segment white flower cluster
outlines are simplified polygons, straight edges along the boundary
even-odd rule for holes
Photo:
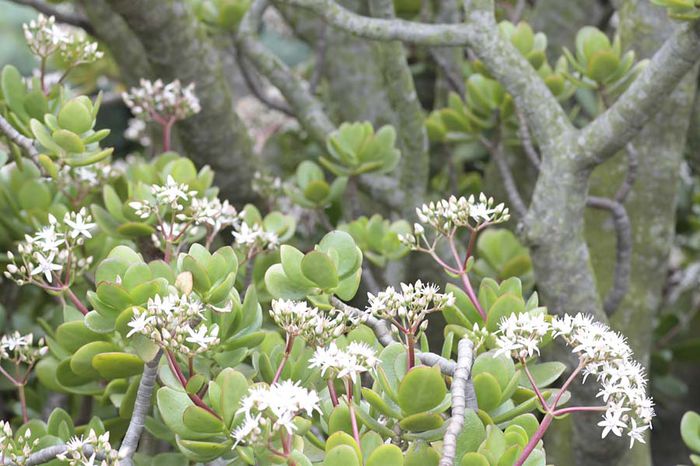
[[[97,43],[88,40],[84,32],[80,29],[57,25],[54,16],[47,17],[41,14],[36,19],[24,24],[23,28],[25,39],[32,53],[44,60],[57,51],[60,55],[62,60],[70,66],[94,62],[104,56],[103,52],[99,51]]]
[[[86,437],[72,437],[66,444],[66,451],[55,456],[57,459],[67,462],[69,466],[119,466],[118,454],[118,450],[113,448],[109,442],[109,431],[99,436],[91,429]]]
[[[512,314],[500,322],[499,327],[498,336],[496,342],[499,348],[497,354],[507,354],[511,355],[517,359],[531,357],[536,354],[539,354],[539,347],[543,340],[552,330],[552,326],[543,313],[521,313],[519,314]]]
[[[550,323],[540,314],[526,313],[504,319],[500,325],[500,335],[497,340],[501,352],[510,353],[517,357],[527,357],[539,352],[538,346],[546,335],[550,334],[555,338],[561,338],[579,358],[583,367],[584,381],[592,374],[601,386],[598,395],[607,406],[602,420],[598,425],[603,428],[602,437],[606,436],[611,432],[620,437],[625,429],[630,439],[630,447],[636,441],[644,443],[643,433],[651,427],[651,420],[655,416],[653,400],[647,396],[646,380],[644,368],[632,358],[632,351],[623,336],[612,330],[607,325],[594,321],[590,315],[579,314],[573,316],[554,317]]]
[[[39,339],[34,346],[34,337],[32,333],[26,335],[22,335],[16,331],[8,335],[3,335],[0,339],[0,360],[7,360],[17,364],[22,363],[32,367],[36,361],[48,352],[48,347],[46,346],[43,338]]]
[[[509,209],[502,203],[495,205],[494,198],[488,197],[483,193],[479,193],[478,199],[472,194],[469,198],[452,196],[448,199],[444,199],[437,202],[431,202],[416,209],[417,216],[422,224],[415,223],[413,235],[401,235],[400,240],[410,246],[417,246],[419,240],[425,233],[423,224],[430,226],[440,234],[449,235],[453,233],[455,229],[462,227],[477,228],[486,224],[496,224],[504,222],[510,218]]]
[[[319,406],[320,401],[317,393],[313,390],[308,390],[302,387],[296,382],[285,380],[271,386],[259,385],[252,387],[246,397],[242,399],[240,408],[237,413],[245,413],[244,422],[231,433],[237,444],[244,443],[251,445],[259,444],[284,429],[287,435],[291,434],[297,429],[293,422],[295,417],[303,413],[311,417],[314,411],[320,411]]]
[[[327,311],[321,311],[315,307],[311,307],[304,301],[298,301],[278,299],[272,301],[270,314],[274,322],[290,336],[301,336],[311,346],[322,346],[349,331],[360,323],[359,319],[352,316],[340,310],[333,308]]]
[[[182,120],[201,111],[200,103],[194,91],[194,82],[184,87],[178,80],[166,84],[161,80],[152,81],[140,79],[140,87],[130,89],[129,93],[122,93],[123,100],[137,118],[145,120],[153,119],[160,123]]]
[[[219,344],[219,328],[216,324],[209,326],[203,321],[204,304],[193,294],[181,295],[172,290],[167,297],[156,296],[148,300],[146,308],[134,307],[134,316],[128,325],[132,329],[128,332],[127,338],[137,333],[144,335],[165,349],[187,355],[202,353]]]
[[[136,118],[132,118],[128,120],[128,125],[124,133],[124,137],[129,140],[137,142],[144,147],[150,147],[152,144],[152,140],[149,134],[147,125],[144,120]]]
[[[157,246],[162,247],[162,239],[171,242],[178,240],[185,240],[192,226],[204,226],[210,231],[210,235],[215,234],[224,227],[237,225],[240,221],[237,210],[226,200],[222,202],[217,198],[197,197],[197,193],[184,183],[179,183],[169,174],[164,185],[157,184],[151,185],[151,192],[154,197],[154,201],[145,200],[141,201],[132,201],[128,204],[139,218],[146,220],[155,215],[158,220],[157,232],[152,239]],[[172,222],[167,222],[163,220],[169,210]]]
[[[61,168],[58,174],[57,185],[66,192],[75,187],[77,192],[75,197],[85,196],[88,192],[98,188],[101,190],[102,186],[107,183],[109,179],[119,176],[122,172],[120,165],[116,163],[108,162],[104,162],[81,167],[73,167],[66,165]]]
[[[317,367],[321,369],[321,375],[326,376],[327,371],[331,375],[340,378],[347,377],[352,380],[355,380],[359,374],[366,372],[376,367],[378,360],[376,356],[376,352],[370,346],[365,343],[359,342],[352,342],[344,349],[339,349],[334,341],[327,348],[317,348],[310,362],[310,367]]]
[[[92,238],[92,231],[96,226],[87,210],[83,208],[78,212],[69,212],[64,215],[62,223],[58,221],[52,214],[48,215],[49,224],[43,227],[32,236],[25,234],[25,240],[18,244],[18,258],[11,252],[7,253],[10,263],[3,274],[21,285],[34,282],[40,284],[42,279],[49,284],[62,281],[61,275],[65,273],[67,277],[66,282],[79,275],[91,265],[93,257],[78,257],[76,253],[87,238]]]
[[[244,221],[234,227],[233,235],[236,244],[245,248],[249,251],[255,251],[274,250],[279,244],[279,237],[273,232],[265,231],[261,225],[256,223],[251,226]]]
[[[10,423],[5,421],[0,421],[0,459],[4,459],[4,464],[15,464],[20,465],[24,464],[24,459],[28,457],[38,445],[40,440],[39,438],[31,440],[32,433],[29,428],[15,440]]]
[[[431,284],[424,284],[419,280],[412,284],[401,283],[401,292],[396,291],[392,286],[374,296],[368,292],[369,306],[366,310],[377,318],[390,320],[395,326],[402,326],[402,333],[417,334],[427,329],[428,320],[424,320],[428,314],[441,311],[446,307],[454,305],[455,299],[453,293],[439,293],[439,287]]]

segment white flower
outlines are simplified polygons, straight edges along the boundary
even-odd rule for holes
[[[291,434],[297,429],[293,421],[295,417],[303,413],[311,417],[316,410],[320,412],[319,405],[320,401],[318,395],[315,391],[305,389],[296,382],[285,380],[271,386],[259,385],[251,387],[247,396],[241,400],[241,406],[237,413],[244,413],[246,420],[243,425],[232,433],[237,443],[242,442],[252,444],[260,441],[261,426],[267,426],[271,438],[283,428],[287,434]]]
[[[71,466],[93,466],[98,455],[103,459],[98,464],[101,466],[119,466],[118,450],[114,449],[109,442],[109,431],[103,434],[98,436],[92,428],[87,435],[79,437],[75,436],[66,443],[66,450],[62,453],[55,455],[57,459],[67,462]],[[86,452],[88,446],[92,448]],[[91,455],[87,455],[91,449]]]
[[[309,344],[313,346],[321,346],[347,332],[359,324],[361,319],[334,308],[326,311],[321,311],[315,307],[311,307],[304,301],[298,301],[278,299],[272,301],[270,315],[275,323],[284,330],[290,336],[301,336]]]
[[[33,267],[30,273],[31,276],[43,274],[45,278],[48,283],[53,283],[53,271],[60,271],[64,268],[60,264],[54,263],[55,253],[52,253],[47,257],[37,251],[34,256],[37,262],[36,266]]]
[[[460,227],[475,227],[486,223],[493,224],[505,222],[510,218],[509,211],[503,204],[494,205],[495,201],[481,193],[477,201],[473,195],[468,198],[451,196],[451,198],[425,204],[416,210],[420,222],[427,224],[440,233],[448,234],[454,229]],[[423,235],[423,229],[417,229],[413,226],[417,236]]]
[[[75,239],[82,235],[86,238],[92,238],[91,230],[96,227],[96,223],[91,223],[92,218],[87,213],[87,209],[83,208],[76,214],[74,213],[66,213],[63,223],[71,227],[70,236]]]
[[[133,307],[134,315],[128,325],[132,328],[126,336],[130,337],[135,334],[142,334],[164,348],[176,352],[189,355],[202,353],[219,343],[218,333],[219,329],[217,325],[208,326],[204,319],[204,308],[202,302],[193,294],[181,295],[173,288],[168,296],[162,297],[158,295],[148,300],[146,308]],[[188,346],[194,344],[194,348]]]
[[[622,429],[627,427],[627,425],[621,418],[623,414],[627,409],[620,407],[616,407],[616,409],[610,409],[605,412],[603,420],[596,425],[603,427],[601,438],[605,438],[610,432],[617,436],[622,436]]]
[[[0,360],[5,359],[17,363],[23,363],[30,366],[34,364],[38,359],[46,354],[48,350],[43,339],[39,339],[36,345],[34,345],[34,337],[32,333],[26,335],[22,335],[16,331],[11,334],[3,335],[0,339]]]
[[[265,231],[258,223],[251,226],[245,222],[241,222],[237,229],[234,229],[233,234],[236,244],[242,245],[252,249],[254,248],[262,250],[269,249],[273,249],[279,244],[279,239],[275,233]]]
[[[621,436],[626,429],[632,446],[635,441],[643,441],[643,432],[651,427],[651,419],[655,416],[653,400],[647,396],[647,384],[645,370],[640,364],[632,359],[632,351],[623,336],[602,323],[594,321],[590,315],[579,314],[575,316],[565,315],[561,317],[554,317],[549,324],[542,314],[528,314],[512,315],[501,321],[497,343],[500,352],[512,353],[515,358],[528,357],[539,352],[539,345],[547,334],[551,333],[553,337],[562,339],[580,359],[584,384],[590,376],[601,386],[596,396],[605,402],[603,420],[597,424],[603,428],[602,434],[603,438],[612,432],[615,436]]]
[[[129,93],[122,94],[123,100],[137,118],[146,119],[154,119],[160,123],[171,121],[182,120],[201,111],[200,103],[194,92],[194,83],[183,87],[178,79],[165,85],[162,80],[150,81],[142,79],[138,88],[132,88]]]
[[[518,358],[527,358],[531,357],[535,354],[539,354],[539,346],[544,338],[551,330],[551,326],[547,321],[544,314],[540,313],[529,313],[513,314],[501,320],[496,343],[499,348],[497,354],[509,353]]]
[[[188,327],[187,330],[190,336],[186,340],[186,341],[200,347],[200,350],[205,350],[218,343],[219,339],[218,335],[219,331],[218,325],[214,324],[211,328],[201,325],[196,332],[191,328]]]
[[[428,314],[441,311],[446,307],[453,305],[455,299],[453,293],[439,293],[439,289],[436,285],[424,284],[419,280],[413,284],[401,283],[401,292],[396,291],[393,287],[388,287],[385,291],[379,292],[376,296],[368,293],[369,306],[366,311],[378,318],[391,320],[394,325],[400,322],[406,333],[417,334],[425,329],[424,320]]]
[[[317,348],[310,362],[310,367],[314,368],[317,367],[321,369],[321,374],[325,377],[327,372],[339,378],[347,377],[354,381],[360,373],[366,372],[375,367],[378,361],[376,357],[376,352],[370,347],[363,343],[351,342],[345,350],[339,349],[333,341],[327,348]]]

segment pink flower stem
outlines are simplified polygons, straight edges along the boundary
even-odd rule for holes
[[[360,436],[353,403],[353,384],[350,379],[346,379],[346,391],[348,407],[352,426],[353,436],[357,444],[358,448],[361,448]]]
[[[473,289],[468,276],[468,273],[463,265],[466,264],[466,259],[462,261],[458,253],[454,240],[454,236],[448,236],[447,239],[454,259],[458,267],[460,267],[458,272],[465,291],[470,300],[484,321],[486,321],[487,317]]]
[[[71,302],[83,315],[87,315],[89,311],[87,308],[79,299],[70,288],[66,287],[65,292]]]
[[[520,360],[524,370],[531,385],[536,395],[544,410],[549,411],[550,408],[544,397],[542,393],[538,387],[526,363],[525,358],[521,357]]]
[[[328,378],[327,382],[327,386],[328,386],[329,393],[333,406],[336,407],[340,404],[339,403],[333,379]]]
[[[525,447],[521,455],[518,459],[513,466],[522,466],[544,435],[551,423],[554,418],[551,413],[547,413],[540,424],[537,430],[529,441]]]
[[[281,376],[282,371],[288,360],[289,359],[294,340],[295,336],[287,334],[286,340],[286,344],[284,354],[275,374],[271,384],[272,385],[278,382]]]
[[[574,407],[563,408],[552,412],[552,416],[561,416],[567,414],[578,412],[603,412],[607,410],[607,407],[603,406],[576,406]]]

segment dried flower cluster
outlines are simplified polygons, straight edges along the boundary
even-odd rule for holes
[[[69,466],[91,466],[95,465],[106,466],[119,466],[118,451],[111,446],[109,442],[109,431],[98,436],[92,428],[86,437],[74,437],[66,443],[66,451],[56,456],[57,459],[67,462]]]
[[[285,331],[288,336],[301,336],[310,346],[324,346],[334,339],[348,332],[360,323],[358,319],[340,310],[333,308],[327,311],[321,311],[315,307],[311,307],[304,301],[298,301],[278,299],[272,301],[270,314],[274,322]]]
[[[3,335],[0,339],[0,360],[7,360],[17,365],[21,364],[25,364],[29,366],[33,366],[37,360],[43,356],[48,352],[48,348],[45,344],[43,338],[38,340],[35,346],[34,341],[34,337],[32,333],[26,335],[22,335],[16,331],[8,335]]]
[[[414,284],[401,283],[401,291],[396,291],[392,286],[376,295],[368,294],[369,306],[367,311],[378,318],[389,320],[393,325],[404,333],[411,334],[417,334],[426,329],[428,322],[425,318],[431,313],[442,311],[445,307],[453,305],[455,299],[453,293],[439,293],[439,287],[432,284],[424,284],[419,280]]]
[[[509,209],[502,203],[495,205],[494,199],[480,192],[478,199],[472,194],[469,198],[452,196],[448,199],[444,199],[437,202],[431,202],[416,209],[417,216],[421,223],[414,224],[414,234],[400,235],[400,240],[410,247],[418,247],[420,238],[425,236],[425,225],[429,226],[439,234],[447,236],[452,236],[458,228],[462,227],[474,230],[490,225],[501,223],[506,221],[510,218]]]
[[[155,342],[163,348],[178,353],[189,355],[203,353],[220,342],[218,334],[220,330],[216,324],[209,326],[203,319],[204,306],[194,294],[181,295],[173,291],[166,297],[157,296],[149,299],[146,308],[135,307],[133,319],[127,324],[131,329],[127,335],[129,337],[137,333],[144,335]]]
[[[339,349],[334,341],[327,348],[317,348],[310,362],[310,367],[319,367],[322,375],[342,378],[346,377],[352,380],[356,380],[357,376],[362,373],[369,371],[377,365],[378,361],[375,350],[365,343],[359,342],[352,342],[344,349]]]
[[[199,101],[194,91],[194,82],[183,87],[179,80],[166,84],[161,80],[152,81],[140,79],[140,87],[132,88],[129,93],[122,93],[123,100],[137,118],[144,120],[154,120],[160,123],[182,120],[200,112],[201,108]]]
[[[62,60],[70,67],[80,64],[91,63],[103,57],[103,52],[98,50],[98,44],[89,40],[82,30],[61,25],[57,25],[54,16],[47,17],[41,14],[37,18],[23,25],[25,39],[32,53],[44,60],[54,53],[58,52]]]
[[[517,358],[525,358],[539,352],[539,346],[547,335],[563,340],[579,358],[585,381],[591,374],[601,386],[598,396],[605,404],[606,409],[602,420],[598,425],[603,428],[602,437],[606,436],[611,432],[620,437],[625,429],[630,439],[630,447],[637,441],[644,443],[643,433],[651,427],[651,421],[654,416],[653,401],[647,395],[645,371],[641,365],[632,359],[632,352],[624,337],[604,324],[594,321],[590,315],[578,314],[574,317],[567,315],[552,318],[551,324],[542,314],[525,313],[518,315],[512,315],[502,321],[497,342],[501,353],[511,354]]]
[[[317,393],[313,390],[308,390],[302,387],[296,382],[285,380],[271,386],[259,385],[252,387],[246,397],[241,400],[241,407],[237,412],[245,414],[243,423],[234,430],[231,435],[237,443],[260,444],[272,437],[283,429],[288,436],[296,430],[293,420],[297,415],[304,413],[308,416],[312,416],[315,411],[319,411],[320,400]]]
[[[92,238],[92,231],[96,226],[87,210],[83,208],[78,212],[70,212],[65,214],[61,223],[52,214],[48,215],[49,224],[38,231],[33,235],[25,235],[25,240],[19,243],[17,257],[11,252],[7,253],[10,261],[4,275],[21,285],[28,283],[33,283],[46,288],[53,284],[66,285],[70,284],[74,277],[81,275],[92,264],[92,257],[81,257],[79,246],[83,245],[85,240]]]

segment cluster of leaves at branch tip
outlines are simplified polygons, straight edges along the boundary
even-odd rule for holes
[[[669,17],[676,20],[685,21],[695,21],[700,19],[700,1],[696,0],[650,0],[654,4],[666,8]]]
[[[285,185],[285,192],[295,203],[303,207],[317,209],[322,209],[328,207],[334,202],[340,199],[346,189],[348,180],[348,176],[338,176],[329,184],[326,180],[325,176],[320,166],[313,161],[307,160],[300,163],[296,170],[296,175],[292,183]]]
[[[619,35],[616,35],[612,43],[606,34],[592,26],[586,26],[577,33],[575,44],[575,54],[564,48],[564,55],[575,72],[567,74],[567,78],[579,87],[586,89],[599,89],[612,96],[618,95],[624,91],[641,72],[647,64],[649,60],[643,60],[635,64],[635,55],[633,51],[628,51],[623,55]]]
[[[392,171],[397,165],[400,158],[400,151],[395,147],[396,141],[396,133],[394,128],[390,126],[383,126],[376,133],[370,122],[357,123],[344,123],[328,137],[326,146],[328,153],[328,157],[323,156],[318,159],[322,165],[337,176],[354,176],[370,172],[385,173]]]
[[[503,122],[508,126],[514,127],[514,106],[512,98],[479,60],[475,60],[469,64],[466,82],[466,94],[464,100],[454,92],[450,94],[446,108],[433,111],[426,120],[426,126],[431,142],[449,142],[467,140],[472,140],[483,132],[494,129]],[[535,33],[529,24],[522,22],[515,25],[507,21],[499,23],[499,32],[511,42],[537,71],[554,96],[560,100],[568,99],[575,91],[575,87],[566,78],[567,63],[563,57],[558,60],[554,69],[548,64],[546,57],[547,38],[542,32]]]
[[[694,466],[700,465],[700,414],[694,411],[690,411],[685,413],[681,421],[680,432],[685,445],[693,452],[690,456],[690,460]]]
[[[238,27],[245,14],[249,9],[251,2],[250,0],[196,0],[191,2],[193,10],[198,19],[204,24],[209,26],[216,30],[235,31]]]
[[[388,261],[400,259],[410,251],[399,239],[399,235],[410,233],[412,227],[404,220],[398,220],[394,222],[384,219],[380,215],[376,214],[369,218],[363,216],[349,223],[338,225],[340,230],[345,231],[351,235],[367,260],[379,267],[384,267]]]
[[[314,250],[305,254],[291,245],[283,245],[280,249],[280,263],[269,268],[265,275],[265,284],[268,290],[274,297],[288,299],[313,298],[314,303],[327,308],[329,296],[333,293],[345,301],[353,298],[360,284],[362,269],[362,253],[349,234],[341,231],[333,231],[324,236]]]
[[[38,78],[34,78],[34,83],[29,87],[16,68],[11,65],[5,65],[0,76],[0,100],[7,106],[8,118],[20,133],[26,137],[36,139],[41,146],[39,161],[50,176],[56,178],[61,167],[67,165],[75,167],[90,165],[103,160],[110,156],[113,148],[101,149],[98,143],[110,134],[108,129],[95,131],[94,127],[101,100],[101,93],[94,104],[87,96],[79,96],[68,100],[58,87],[54,87],[52,92],[46,95],[40,89]]]

